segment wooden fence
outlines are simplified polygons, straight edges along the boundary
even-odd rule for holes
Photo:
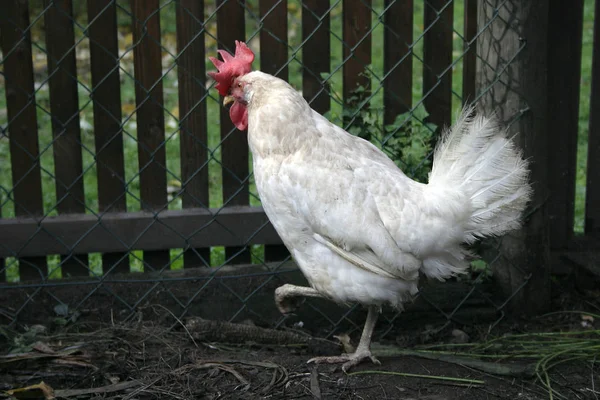
[[[236,263],[250,262],[247,245],[265,244],[265,261],[281,260],[288,254],[260,208],[250,206],[248,186],[248,149],[245,135],[234,132],[226,108],[221,108],[220,117],[223,208],[209,209],[206,60],[206,31],[203,23],[207,6],[202,0],[177,0],[176,27],[180,129],[189,133],[180,137],[182,210],[167,210],[164,91],[162,79],[159,0],[134,0],[130,1],[133,27],[135,86],[141,211],[127,213],[117,19],[117,2],[105,0],[87,1],[88,24],[85,32],[90,41],[94,137],[97,168],[99,215],[86,214],[82,167],[79,111],[73,11],[71,0],[46,1],[43,19],[47,52],[58,216],[44,217],[32,53],[30,26],[32,19],[26,1],[3,2],[0,20],[3,75],[6,95],[8,124],[4,132],[10,140],[10,166],[14,188],[7,189],[15,205],[15,218],[0,219],[0,258],[19,257],[20,280],[34,280],[47,275],[46,255],[61,254],[63,275],[88,276],[87,254],[101,252],[105,272],[129,272],[127,252],[143,249],[144,262],[158,270],[169,264],[169,248],[185,248],[185,267],[201,266],[211,246],[226,246],[226,257]],[[487,34],[477,0],[464,0],[464,55],[453,62],[453,1],[428,0],[424,9],[424,36],[413,37],[414,2],[385,0],[383,65],[384,120],[386,124],[413,107],[413,48],[415,41],[423,40],[423,101],[432,121],[440,127],[451,123],[452,69],[459,62],[463,67],[462,99],[474,100],[485,90],[476,79],[482,55],[476,55],[476,42]],[[562,251],[582,248],[584,242],[573,235],[573,212],[581,40],[582,0],[565,9],[551,4],[546,15],[530,15],[531,21],[543,20],[537,35],[546,38],[548,60],[537,60],[548,68],[546,108],[549,120],[546,143],[538,149],[526,149],[531,156],[545,152],[540,159],[546,162],[548,180],[535,186],[548,189],[546,207],[552,248]],[[331,99],[322,75],[330,72],[331,3],[315,0],[303,0],[302,6],[302,93],[321,114],[329,111]],[[343,101],[347,101],[358,84],[371,84],[360,74],[372,60],[372,0],[343,1]],[[600,46],[595,46],[589,142],[585,250],[598,250],[598,244],[590,239],[600,232],[600,100]],[[288,1],[259,0],[261,70],[288,79]],[[246,37],[245,20],[247,11],[242,1],[220,0],[215,3],[218,47],[233,50],[235,41]]]
[[[584,5],[583,1],[574,2],[568,10],[556,5],[549,6],[547,39],[548,47],[547,70],[547,105],[548,130],[547,149],[542,142],[540,146],[547,154],[548,165],[547,176],[547,186],[549,241],[552,254],[551,265],[559,269],[563,267],[575,267],[575,273],[586,275],[590,272],[597,277],[600,277],[600,173],[600,19],[600,1],[596,0],[593,34],[593,44],[589,117],[588,123],[589,128],[587,148],[587,168],[585,190],[585,232],[577,236],[574,232],[578,139],[580,132],[579,123],[582,52],[582,32]]]

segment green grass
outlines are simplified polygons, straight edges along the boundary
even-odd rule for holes
[[[43,5],[41,0],[31,0],[30,6],[32,26],[33,54],[36,88],[36,98],[42,173],[42,184],[44,211],[47,216],[57,215],[52,146],[52,138],[43,23]],[[124,128],[125,175],[128,189],[127,210],[136,211],[140,209],[137,141],[133,71],[130,5],[129,1],[120,0],[117,14],[120,38],[121,64],[121,96]],[[161,31],[163,50],[165,129],[168,185],[176,190],[181,184],[178,120],[177,67],[171,54],[176,54],[175,1],[161,0]],[[87,26],[86,2],[74,2],[75,6],[77,52],[82,149],[87,213],[98,213],[98,193],[94,153],[93,110],[90,96],[89,43],[82,28]],[[594,7],[593,0],[586,0],[583,36],[583,52],[577,169],[577,185],[575,219],[576,232],[583,231],[589,104]],[[330,58],[330,70],[334,72],[328,77],[332,93],[331,110],[328,115],[334,123],[342,125],[342,20],[342,1],[331,0],[331,55],[322,55]],[[217,208],[223,205],[219,116],[220,106],[216,91],[212,90],[207,102],[208,116],[208,145],[211,150],[209,169],[209,189],[210,207]],[[383,105],[383,94],[380,89],[383,72],[383,40],[384,28],[382,24],[383,0],[374,0],[372,18],[373,27],[371,76],[373,97],[370,102],[370,108],[381,109]],[[294,87],[301,89],[302,82],[301,17],[302,8],[300,0],[288,0],[289,57],[294,59],[289,65],[289,80]],[[0,209],[4,218],[15,217],[12,191],[11,162],[8,139],[4,135],[0,140]],[[413,34],[416,41],[413,60],[413,105],[421,100],[423,87],[422,77],[423,39],[423,2],[416,1]],[[463,51],[463,1],[457,0],[454,5],[453,61],[461,59]],[[206,46],[208,55],[216,55],[216,21],[214,1],[206,1]],[[258,0],[248,0],[246,16],[246,40],[257,42],[260,26],[256,18],[258,11]],[[461,107],[462,75],[462,62],[458,62],[452,71],[452,105],[454,112]],[[5,87],[0,81],[0,127],[7,124]],[[133,271],[143,271],[143,253],[134,250],[130,256]],[[224,248],[214,247],[211,256],[211,264],[217,266],[225,262]],[[48,256],[52,278],[61,277],[59,258],[55,256]],[[90,257],[90,268],[93,274],[101,274],[101,256],[93,253]],[[182,268],[181,249],[171,249],[172,269]],[[9,279],[18,279],[18,261],[10,258],[7,263]],[[250,181],[250,205],[260,205],[254,182]],[[252,246],[253,262],[261,262],[263,254],[262,246]],[[181,209],[181,198],[175,194],[168,205],[169,209]],[[260,54],[256,55],[255,67],[260,67]],[[214,70],[213,66],[207,58],[206,70]]]
[[[591,87],[591,76],[593,41],[594,9],[594,1],[590,0],[584,0],[584,13],[582,47],[582,61],[580,91],[579,120],[577,155],[576,187],[575,202],[574,229],[576,233],[581,233],[584,231],[585,209],[585,201],[587,169],[588,147],[589,119]]]

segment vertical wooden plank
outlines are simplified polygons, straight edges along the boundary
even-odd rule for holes
[[[91,63],[92,91],[94,118],[94,129],[97,169],[99,212],[113,212],[126,211],[126,190],[124,168],[123,134],[121,127],[122,116],[120,90],[118,40],[116,3],[110,0],[88,0],[88,13]],[[103,273],[129,273],[129,260],[126,253],[105,253],[102,257]]]
[[[412,0],[405,1],[395,0],[385,0],[386,11],[384,17],[384,74],[386,78],[383,83],[384,91],[384,124],[392,124],[397,116],[410,110],[412,103],[412,65],[413,61],[412,52],[409,47],[413,44],[413,18],[414,12]]]
[[[204,0],[182,0],[176,5],[178,61],[180,136],[181,169],[183,184],[183,193],[182,204],[183,208],[209,207],[209,181],[208,172],[206,87],[204,32]],[[210,266],[210,248],[186,250],[184,254],[184,267]]]
[[[303,96],[317,112],[324,114],[330,110],[330,98],[326,83],[321,79],[321,74],[330,72],[330,26],[329,3],[318,0],[303,0],[302,23],[302,38],[305,44],[302,48],[303,60]]]
[[[463,60],[463,76],[462,99],[463,105],[475,99],[476,93],[475,85],[476,81],[476,42],[474,40],[477,34],[477,4],[478,0],[465,0],[464,13],[464,34],[466,51]],[[469,45],[469,44],[472,40],[474,42]]]
[[[248,150],[246,134],[238,131],[233,125],[229,117],[229,110],[221,106],[220,117],[222,148],[221,152],[222,158],[223,177],[222,187],[225,206],[244,205],[249,204],[249,192],[248,183],[246,179],[249,173],[248,162],[249,164]],[[244,1],[217,0],[217,27],[219,47],[225,49],[233,54],[235,50],[235,40],[243,40],[245,36]],[[249,251],[238,247],[226,248],[226,258],[231,263],[249,263],[251,259]],[[239,251],[240,255],[235,256]]]
[[[286,64],[288,60],[287,32],[288,28],[287,21],[287,0],[259,0],[259,10],[262,23],[262,28],[260,32],[260,39],[261,71],[278,77],[287,81],[288,79],[288,68]],[[290,254],[284,245],[265,245],[265,253],[264,257],[267,262],[283,260]]]
[[[11,1],[5,3],[0,14],[0,24],[6,99],[7,103],[8,131],[10,146],[13,189],[15,204],[15,212],[17,216],[43,216],[43,207],[37,123],[31,43],[28,6],[27,1]],[[45,279],[47,275],[46,257],[32,257],[19,259],[19,274],[22,281],[26,280]]]
[[[145,210],[157,211],[165,208],[167,204],[166,175],[166,155],[163,143],[165,139],[164,122],[163,94],[160,34],[159,0],[131,0],[131,4],[133,24],[133,40],[135,44],[134,54],[135,90],[137,110],[137,129],[140,182],[141,208]],[[169,263],[170,259],[169,251],[144,251],[144,262],[154,269],[160,269]]]
[[[4,258],[0,257],[0,282],[5,282],[6,280],[6,261]],[[0,204],[0,220],[2,217],[2,204]]]
[[[559,3],[549,2],[549,27],[560,26],[560,30],[548,28],[548,41],[550,45],[548,51],[548,116],[561,116],[553,119],[549,125],[547,135],[550,154],[548,169],[549,176],[554,177],[547,182],[550,193],[548,201],[548,211],[551,222],[550,227],[550,243],[553,249],[566,248],[573,237],[577,147],[579,108],[583,6],[583,0],[573,0],[568,7],[562,7]]]
[[[538,315],[549,310],[550,303],[550,267],[548,201],[547,182],[558,178],[548,172],[548,163],[555,160],[549,156],[548,126],[557,119],[549,116],[547,104],[548,97],[548,51],[551,46],[548,40],[548,30],[556,29],[556,25],[549,24],[549,2],[530,0],[488,0],[479,3],[478,18],[479,26],[486,26],[477,40],[478,67],[477,76],[477,92],[482,94],[478,100],[478,108],[482,114],[494,113],[498,118],[500,124],[507,127],[509,136],[514,136],[516,144],[524,151],[524,157],[531,160],[529,181],[535,185],[525,225],[519,230],[503,236],[498,250],[501,255],[492,264],[494,279],[504,297],[509,301],[508,308],[514,315],[521,314]],[[497,80],[497,73],[503,70],[502,81]],[[527,44],[523,43],[522,38],[527,38]],[[507,59],[512,61],[507,67]]]
[[[57,208],[58,213],[85,213],[85,204],[78,97],[77,86],[77,76],[72,4],[71,0],[60,0],[54,1],[44,0],[45,12],[46,45],[49,79],[49,91],[53,141],[53,157],[54,155]],[[63,277],[89,275],[88,260],[87,255],[67,255],[61,255],[61,268]]]
[[[352,92],[360,86],[366,87],[367,91],[364,96],[367,96],[371,80],[360,74],[365,72],[365,67],[371,63],[371,36],[369,32],[371,28],[371,0],[358,1],[350,0],[343,0],[343,58],[344,62],[343,71],[343,95],[345,104],[349,104],[348,100],[352,96]],[[356,106],[359,104],[350,104],[350,106]]]
[[[451,122],[451,69],[448,69],[452,62],[453,8],[453,3],[446,0],[429,0],[425,2],[424,19],[424,27],[425,31],[424,40],[423,92],[425,107],[429,114],[429,120],[437,125],[439,130],[445,126],[449,126]]]
[[[286,64],[288,57],[287,34],[287,0],[259,0],[259,11],[262,24],[262,28],[260,32],[260,39],[261,71],[278,77],[287,81],[288,79],[288,68]]]
[[[585,230],[586,234],[600,235],[600,0],[595,0],[595,11],[593,47],[590,111],[588,141],[587,179],[586,187]]]

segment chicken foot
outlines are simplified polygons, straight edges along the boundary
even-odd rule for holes
[[[325,297],[314,289],[310,287],[305,287],[288,284],[284,284],[275,290],[275,298],[276,306],[283,315],[292,313],[304,300],[304,297]],[[296,300],[300,297],[300,301]]]
[[[378,306],[369,306],[366,320],[359,344],[354,353],[348,354],[343,354],[339,356],[317,357],[310,359],[307,363],[313,362],[316,364],[326,363],[330,364],[343,363],[342,368],[343,372],[348,372],[349,369],[357,365],[367,358],[371,360],[374,364],[381,365],[380,361],[371,354],[370,347],[373,331],[378,318]]]

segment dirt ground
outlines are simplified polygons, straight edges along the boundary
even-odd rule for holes
[[[194,344],[182,333],[167,334],[155,328],[135,328],[117,327],[101,329],[91,334],[67,334],[55,336],[46,349],[41,346],[31,351],[46,358],[24,358],[0,369],[0,387],[4,390],[36,384],[42,381],[55,390],[56,398],[157,399],[377,399],[427,399],[432,400],[455,399],[549,399],[547,390],[536,380],[496,376],[468,367],[416,357],[380,357],[382,366],[363,364],[346,375],[338,367],[327,365],[311,366],[306,364],[309,355],[304,351],[272,346],[237,346],[201,343]],[[557,398],[592,399],[599,395],[594,385],[600,385],[599,368],[582,363],[570,363],[559,366],[551,372],[554,385],[565,397]],[[395,372],[465,379],[478,382],[446,381],[414,377],[386,375]],[[36,393],[41,398],[42,392],[30,389],[29,394]]]
[[[226,327],[221,326],[211,338],[185,321],[176,320],[160,305],[155,310],[164,312],[160,323],[142,320],[111,324],[96,322],[84,316],[69,324],[53,322],[14,328],[0,327],[0,398],[139,399],[413,399],[443,400],[454,399],[600,399],[600,292],[593,290],[584,295],[565,295],[558,299],[560,312],[536,318],[504,321],[490,332],[490,326],[448,326],[430,335],[431,327],[409,332],[399,328],[374,345],[374,350],[382,364],[363,363],[346,374],[338,366],[306,364],[307,359],[319,354],[335,354],[342,351],[340,343],[327,342],[327,346],[319,348],[306,343],[267,344],[249,340],[232,343],[214,340]],[[441,349],[447,352],[434,352],[437,359],[422,358],[424,352]],[[467,361],[461,356],[461,346],[472,349]],[[358,334],[352,334],[352,342],[357,343]],[[550,398],[547,382],[554,391]],[[401,353],[403,349],[419,353]],[[509,370],[495,370],[499,365]],[[510,347],[505,340],[512,340]]]

